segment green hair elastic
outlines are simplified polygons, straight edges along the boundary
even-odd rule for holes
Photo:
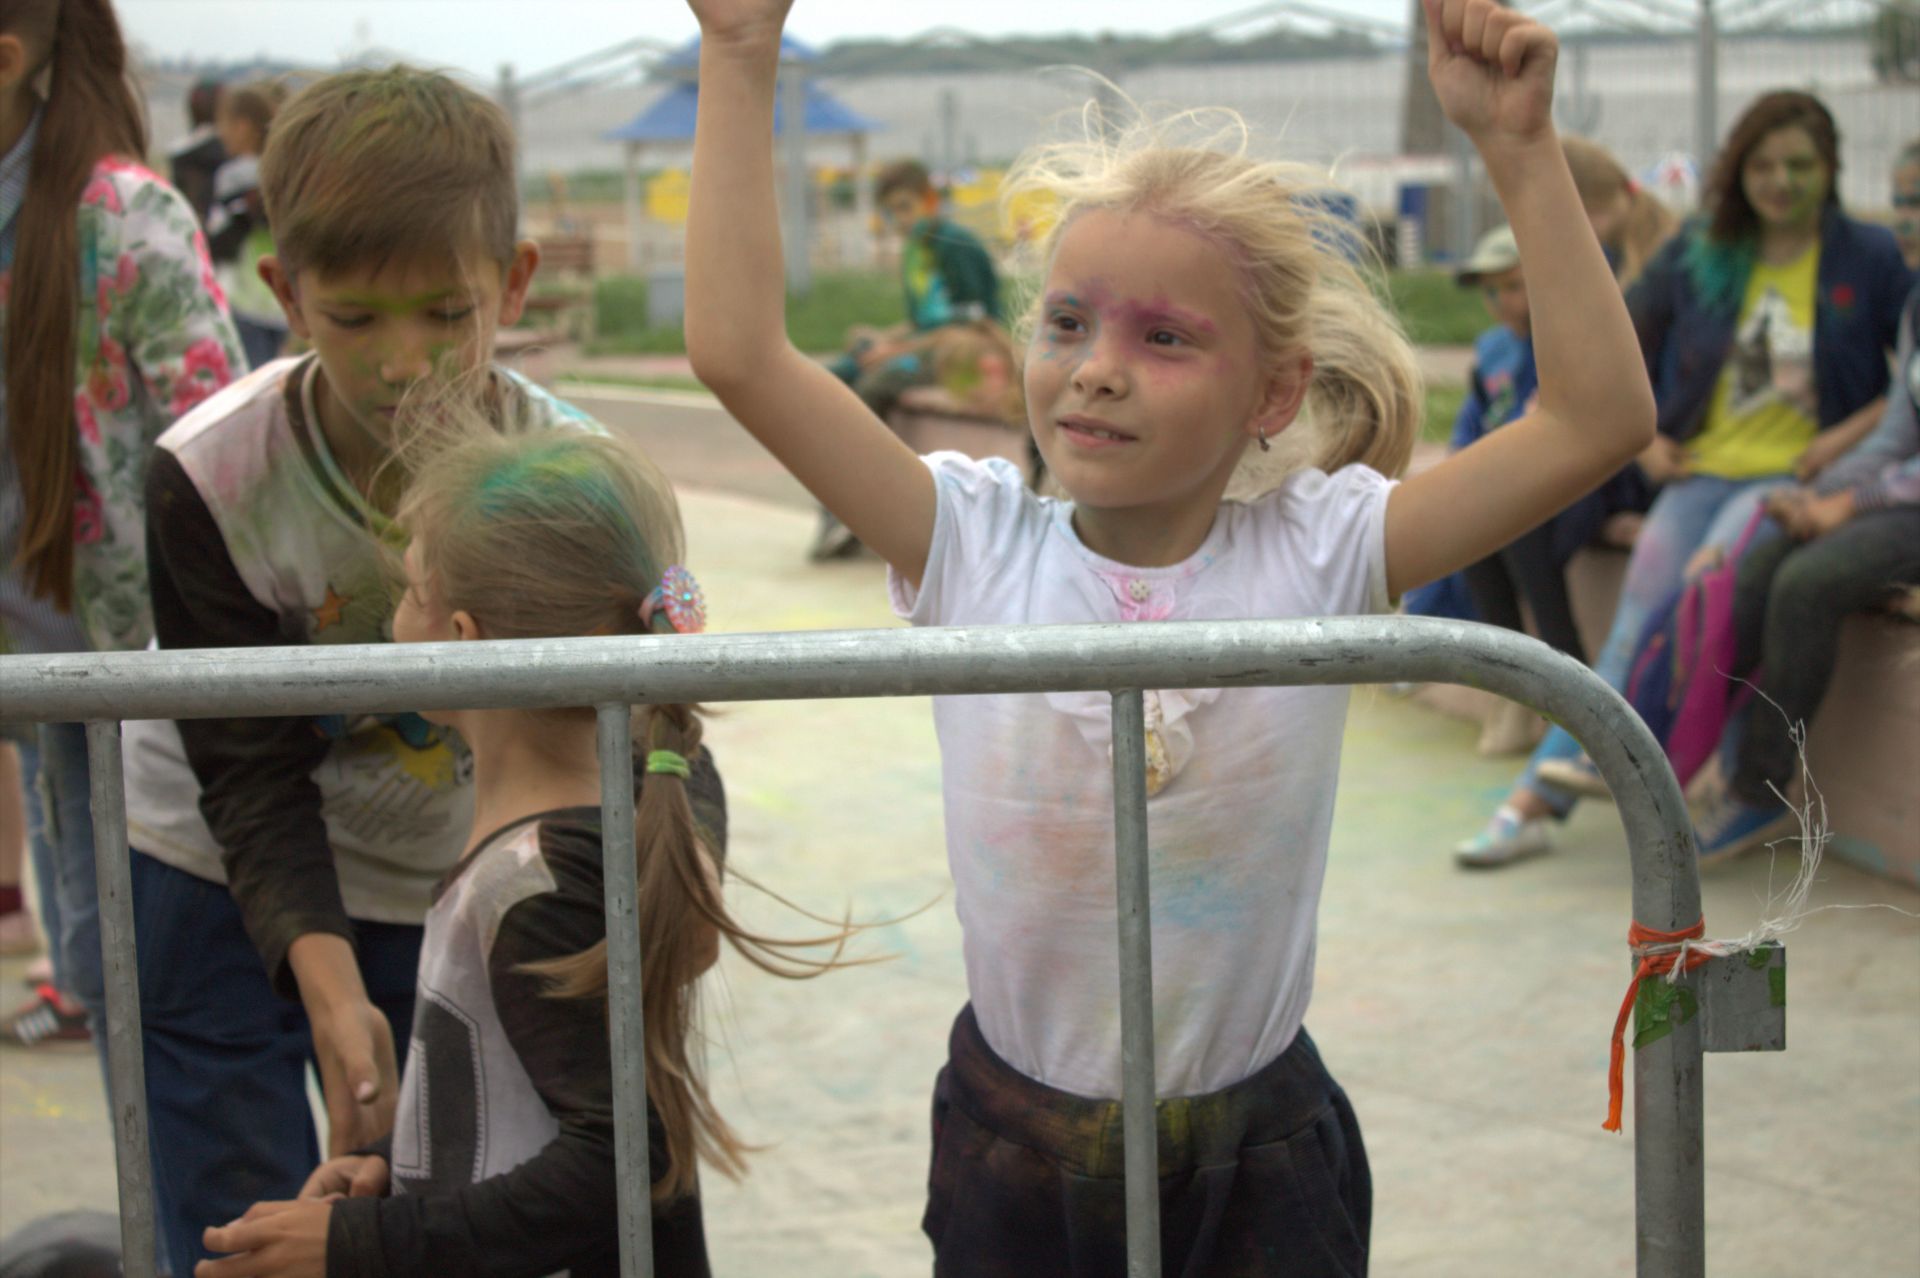
[[[690,766],[684,756],[671,750],[657,749],[649,752],[646,758],[644,771],[649,774],[669,774],[684,779],[690,777]]]

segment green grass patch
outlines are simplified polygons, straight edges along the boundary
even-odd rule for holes
[[[897,278],[868,272],[840,272],[817,276],[805,298],[788,297],[786,316],[788,332],[795,346],[804,351],[822,352],[842,349],[848,328],[858,323],[882,327],[902,322],[905,305]],[[679,325],[651,327],[647,324],[647,281],[640,277],[618,276],[600,279],[595,286],[596,339],[590,346],[590,353],[652,354],[685,353],[684,335]]]
[[[1418,345],[1470,345],[1476,337],[1490,326],[1491,322],[1477,290],[1459,287],[1448,272],[1431,270],[1395,270],[1388,274],[1388,293],[1411,339]]]
[[[1467,392],[1463,386],[1442,386],[1428,385],[1425,390],[1424,414],[1420,436],[1425,441],[1444,444],[1450,439],[1453,425]]]
[[[579,375],[563,373],[559,381],[575,386],[614,386],[626,388],[667,390],[683,392],[711,393],[705,385],[692,375],[662,374],[636,375],[604,372],[597,370],[585,370]]]
[[[807,298],[788,298],[786,324],[795,346],[804,351],[833,352],[843,348],[846,330],[856,323],[882,327],[902,321],[903,301],[896,278],[869,272],[840,272],[819,276]],[[1388,277],[1388,291],[1415,343],[1430,345],[1468,345],[1491,323],[1475,290],[1459,288],[1445,271],[1392,271]],[[680,326],[649,327],[646,322],[647,285],[643,277],[604,277],[595,284],[596,338],[587,348],[590,354],[684,354],[684,336]],[[1447,439],[1465,392],[1462,387],[1430,386],[1427,390],[1422,438],[1442,442]],[[666,389],[700,389],[696,380],[670,376],[596,379]]]

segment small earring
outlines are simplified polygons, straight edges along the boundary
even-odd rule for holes
[[[1257,428],[1258,446],[1262,452],[1271,452],[1271,444],[1267,437],[1266,431],[1264,425]]]

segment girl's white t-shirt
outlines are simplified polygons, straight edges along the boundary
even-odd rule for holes
[[[1149,692],[1148,719],[1165,784],[1148,802],[1157,1088],[1162,1098],[1213,1092],[1246,1079],[1288,1048],[1302,1024],[1312,985],[1317,905],[1323,881],[1348,697],[1346,687],[1274,687]],[[1121,1081],[1109,694],[1098,692],[937,697],[948,845],[972,1004],[988,1044],[1015,1069],[1048,1086],[1088,1097],[1118,1097]],[[918,626],[1285,618],[1382,612],[1388,607],[1383,534],[1390,480],[1365,467],[1300,472],[1252,503],[1226,502],[1201,548],[1182,564],[1138,569],[1091,553],[1072,530],[1071,505],[1032,494],[1009,463],[936,452],[925,459],[937,482],[937,517],[925,576],[918,591],[896,574],[889,579],[895,610]]]

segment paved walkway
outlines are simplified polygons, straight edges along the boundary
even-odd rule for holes
[[[1592,803],[1576,814],[1556,855],[1500,873],[1468,875],[1450,865],[1446,846],[1481,820],[1516,768],[1475,757],[1469,727],[1366,688],[1354,695],[1320,933],[1312,1030],[1364,1122],[1376,1187],[1373,1272],[1386,1278],[1522,1278],[1633,1273],[1632,1139],[1601,1132],[1608,1031],[1627,977],[1628,869],[1614,812]],[[870,933],[860,952],[886,961],[801,984],[773,980],[729,955],[708,999],[715,1095],[746,1137],[766,1146],[741,1186],[711,1176],[706,1189],[716,1274],[887,1278],[928,1272],[929,1252],[917,1231],[925,1174],[928,1089],[965,988],[941,838],[939,763],[927,704],[916,700],[730,705],[715,715],[710,732],[730,790],[733,866],[821,915],[900,920]],[[1745,1277],[1920,1273],[1920,893],[1830,864],[1814,896],[1822,907],[1791,940],[1789,1052],[1713,1059],[1706,1065],[1708,1272]],[[782,498],[751,450],[693,418],[656,421],[646,437],[682,440],[668,467],[681,480],[694,564],[721,631],[889,626],[880,564],[869,559],[808,568],[799,557],[812,525],[803,499]],[[114,1204],[111,1152],[93,1057],[86,1051],[0,1052],[0,1232],[52,1209]],[[1706,878],[1706,918],[1714,935],[1745,932],[1786,870],[1752,858]],[[787,935],[811,925],[743,887],[734,898],[748,923]],[[21,962],[0,963],[0,985],[16,989]]]

